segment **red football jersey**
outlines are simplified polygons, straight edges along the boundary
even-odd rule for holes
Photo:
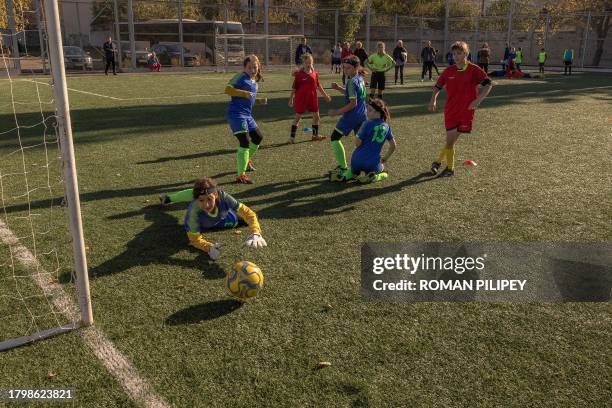
[[[293,84],[293,88],[295,91],[295,98],[298,99],[317,97],[317,89],[320,84],[318,74],[314,69],[309,73],[307,73],[303,70],[298,70],[295,75]]]
[[[446,89],[447,95],[445,106],[445,114],[456,114],[466,110],[471,102],[477,98],[478,93],[477,86],[489,78],[487,74],[477,65],[468,62],[466,70],[460,71],[455,64],[445,69],[436,82],[436,87]]]

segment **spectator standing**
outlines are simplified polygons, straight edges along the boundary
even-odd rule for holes
[[[516,66],[516,69],[520,71],[523,57],[522,48],[520,47],[518,47],[515,53],[514,62]]]
[[[341,56],[342,63],[344,63],[344,60],[349,57],[353,54],[350,48],[350,43],[348,42],[344,42],[343,45]],[[342,82],[344,85],[346,78],[346,76],[343,69]]]
[[[435,59],[436,52],[431,45],[431,41],[428,41],[426,46],[422,49],[421,56],[422,61],[423,65],[422,72],[421,81],[424,81],[425,73],[428,72],[430,82],[432,79],[432,73],[433,63]]]
[[[312,56],[312,51],[310,47],[307,45],[307,41],[306,37],[303,37],[301,42],[296,49],[295,56],[295,61],[294,61],[296,66],[300,66],[302,63],[302,55],[307,54],[311,54]]]
[[[505,70],[505,65],[507,62],[509,58],[511,50],[508,42],[506,45],[504,52],[504,56],[502,62],[502,70]]]
[[[356,47],[354,52],[352,53],[355,55],[359,58],[361,66],[365,66],[364,64],[368,57],[368,55],[367,51],[363,48],[363,44],[361,42],[357,41],[355,44]]]
[[[332,64],[332,72],[339,73],[342,68],[342,60],[341,56],[342,52],[342,47],[340,42],[338,42],[331,52],[332,54],[331,58]]]
[[[544,74],[544,70],[545,64],[547,57],[547,55],[544,48],[541,48],[541,50],[538,55],[539,71],[539,73],[543,75]]]
[[[490,60],[490,50],[487,43],[483,43],[482,48],[478,51],[477,58],[478,62],[478,66],[482,68],[485,72],[486,73],[488,73],[488,68]]]
[[[398,72],[399,74],[400,84],[403,85],[404,83],[404,66],[407,61],[407,51],[403,44],[403,40],[398,40],[397,44],[393,51],[393,58],[395,62],[395,84],[397,84],[398,78]]]
[[[449,51],[446,55],[446,59],[448,66],[450,66],[454,65],[454,57],[452,51]]]
[[[103,45],[103,49],[105,56],[106,63],[105,70],[105,75],[108,75],[108,70],[112,65],[112,71],[113,75],[117,75],[116,71],[116,67],[115,58],[117,51],[116,47],[112,40],[112,37],[108,36],[107,40]]]
[[[572,67],[574,56],[574,50],[569,48],[564,50],[563,55],[564,71],[564,75],[567,75],[569,69],[569,75],[573,74],[572,73]]]

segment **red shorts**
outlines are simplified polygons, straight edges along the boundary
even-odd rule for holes
[[[459,132],[463,133],[467,133],[471,132],[474,115],[475,110],[467,110],[457,113],[445,113],[444,117],[445,123],[445,127],[447,131],[455,129]]]
[[[299,114],[302,114],[307,111],[312,112],[318,112],[319,110],[318,101],[318,97],[310,98],[302,98],[296,97],[294,101],[294,111]]]

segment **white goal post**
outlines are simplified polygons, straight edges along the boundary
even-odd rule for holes
[[[8,53],[8,47],[0,42],[0,56],[7,78],[2,80],[2,107],[9,110],[15,121],[13,129],[0,129],[0,133],[7,143],[0,145],[0,282],[3,288],[0,294],[0,351],[16,347],[84,326],[93,325],[93,318],[89,287],[72,132],[64,63],[60,22],[57,0],[43,0],[51,71],[51,102],[44,101],[49,91],[49,77],[35,77],[34,71],[19,79],[12,78],[9,67],[16,52]],[[69,229],[74,267],[74,277],[78,301],[78,306],[65,291],[49,266],[48,257],[57,260],[55,271],[59,276],[61,244],[53,241],[66,232],[61,229]],[[34,125],[21,125],[22,117],[31,112],[22,110],[25,105],[42,119]],[[53,211],[52,219],[41,221],[35,209],[44,207],[39,203],[51,201],[49,212]],[[65,205],[54,205],[57,184],[63,191]],[[16,36],[20,33],[13,24],[10,28],[9,36]],[[24,100],[24,95],[35,95],[35,101]],[[38,13],[44,11],[39,9],[22,13]],[[67,222],[56,220],[67,217]],[[45,194],[44,200],[35,200]],[[53,112],[44,112],[52,107]],[[28,57],[27,48],[23,56]],[[40,7],[41,2],[33,2]],[[21,324],[13,324],[21,319]]]

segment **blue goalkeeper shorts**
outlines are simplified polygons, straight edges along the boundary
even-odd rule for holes
[[[363,115],[345,114],[339,120],[336,125],[335,129],[336,129],[345,136],[349,135],[352,131],[357,134],[361,126],[366,119],[367,121],[367,116]]]
[[[240,117],[228,116],[227,118],[229,126],[233,134],[237,134],[238,133],[255,131],[258,127],[257,124],[252,116],[244,117]]]

